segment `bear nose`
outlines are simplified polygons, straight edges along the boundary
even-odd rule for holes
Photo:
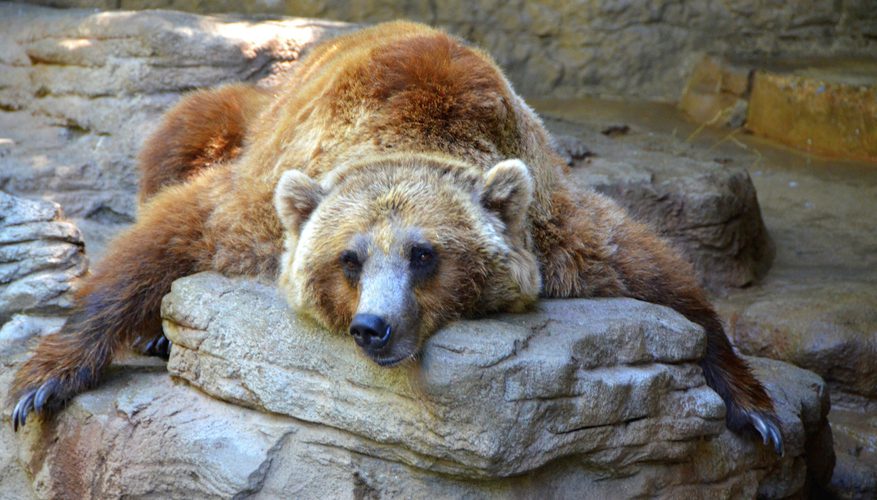
[[[356,344],[363,348],[376,349],[383,347],[388,343],[391,333],[391,328],[381,317],[371,314],[357,314],[354,317],[350,327],[350,333],[354,338]]]

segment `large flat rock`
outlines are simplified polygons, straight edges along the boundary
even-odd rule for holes
[[[818,373],[832,386],[833,392],[846,393],[871,399],[877,398],[877,373],[874,368],[877,364],[877,288],[872,282],[846,282],[789,286],[779,294],[766,292],[756,296],[752,303],[740,309],[736,314],[735,342],[745,351],[752,354],[785,360]]]
[[[569,453],[588,456],[603,466],[621,467],[638,459],[666,460],[688,454],[698,439],[717,434],[723,426],[722,402],[704,384],[698,367],[692,363],[704,350],[704,337],[696,327],[670,311],[631,300],[543,302],[539,312],[525,315],[504,315],[484,320],[458,322],[433,338],[418,367],[384,370],[362,356],[347,336],[329,334],[317,325],[289,313],[272,288],[228,280],[215,275],[202,275],[179,281],[162,306],[166,332],[176,347],[168,367],[171,373],[214,396],[254,408],[351,431],[378,445],[371,452],[436,472],[475,477],[507,476],[526,472]],[[654,322],[642,322],[643,317],[655,317]]]
[[[168,377],[158,365],[130,360],[113,369],[106,384],[74,399],[66,410],[49,422],[33,421],[14,440],[8,425],[0,427],[0,440],[18,448],[0,475],[0,480],[19,489],[15,498],[68,498],[129,496],[135,498],[355,498],[405,495],[410,498],[524,496],[534,497],[689,496],[781,498],[805,492],[814,481],[825,483],[833,465],[826,385],[816,375],[780,362],[756,358],[750,360],[776,401],[787,449],[782,459],[753,439],[734,435],[724,427],[722,401],[705,385],[696,362],[705,347],[702,330],[669,309],[628,299],[548,301],[531,313],[452,323],[428,341],[419,365],[383,370],[360,355],[349,338],[327,332],[292,313],[272,286],[205,273],[178,280],[162,306],[166,333],[174,341]],[[18,354],[2,359],[12,369],[22,358]],[[9,370],[0,379],[0,393],[8,384]],[[33,478],[32,490],[22,485],[21,477]]]

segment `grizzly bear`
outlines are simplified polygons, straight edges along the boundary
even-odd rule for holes
[[[339,37],[316,46],[278,88],[262,89],[242,84],[191,94],[170,111],[141,153],[141,206],[137,223],[113,242],[104,259],[79,288],[76,309],[61,333],[44,338],[16,375],[12,392],[14,428],[24,425],[30,413],[51,414],[77,393],[95,386],[116,352],[131,346],[166,357],[170,346],[161,333],[159,305],[175,279],[204,270],[274,279],[294,309],[317,319],[330,330],[348,333],[366,356],[383,367],[414,361],[426,338],[451,320],[501,311],[523,311],[542,297],[631,297],[669,306],[704,328],[708,344],[701,364],[707,383],[725,400],[727,425],[734,431],[754,429],[780,453],[782,441],[771,399],[726,338],[720,320],[696,282],[692,268],[651,231],[631,218],[611,200],[593,192],[572,192],[548,133],[488,55],[443,32],[418,24],[393,21]]]

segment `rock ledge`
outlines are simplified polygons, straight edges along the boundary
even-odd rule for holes
[[[786,442],[786,456],[778,459],[764,446],[725,430],[721,400],[705,385],[696,361],[705,347],[702,331],[669,309],[628,299],[544,301],[536,312],[453,323],[428,341],[420,365],[382,370],[361,356],[347,337],[328,333],[291,312],[272,286],[205,273],[178,280],[163,304],[164,328],[175,344],[167,369],[185,384],[175,383],[158,366],[118,369],[100,389],[79,396],[52,422],[27,427],[20,440],[20,461],[33,479],[37,497],[50,498],[72,493],[79,497],[131,496],[172,498],[233,497],[359,498],[371,495],[422,498],[467,496],[477,498],[500,495],[571,496],[704,495],[726,497],[784,497],[805,491],[811,481],[825,482],[833,466],[827,392],[819,376],[780,362],[752,358],[752,363],[776,399]]]

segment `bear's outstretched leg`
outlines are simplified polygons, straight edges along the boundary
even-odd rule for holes
[[[232,160],[240,154],[249,128],[255,119],[270,102],[272,95],[270,91],[248,84],[232,84],[213,89],[196,91],[187,95],[164,115],[161,124],[145,143],[139,155],[138,161],[141,174],[139,197],[141,204],[166,187],[183,183],[199,172],[214,165]]]
[[[68,400],[77,394],[94,386],[120,347],[128,345],[137,335],[152,336],[160,333],[160,302],[175,279],[202,269],[202,263],[209,262],[211,252],[203,236],[203,224],[208,212],[203,205],[206,195],[200,183],[194,182],[165,191],[150,203],[141,221],[116,239],[95,272],[86,278],[76,300],[76,309],[60,333],[43,338],[32,356],[17,372],[10,393],[10,401],[17,401],[12,416],[14,429],[25,424],[30,413],[49,414],[57,410]]]
[[[726,405],[726,423],[733,431],[741,431],[750,426],[758,432],[765,444],[771,444],[779,455],[783,453],[783,444],[772,401],[761,383],[755,378],[747,364],[734,351],[724,331],[721,321],[695,280],[693,268],[647,227],[631,219],[614,202],[599,196],[590,196],[574,201],[569,193],[557,192],[553,195],[550,215],[534,222],[535,240],[547,243],[541,245],[544,295],[554,297],[626,296],[671,307],[704,328],[707,339],[706,353],[701,363],[707,384],[721,396]]]

